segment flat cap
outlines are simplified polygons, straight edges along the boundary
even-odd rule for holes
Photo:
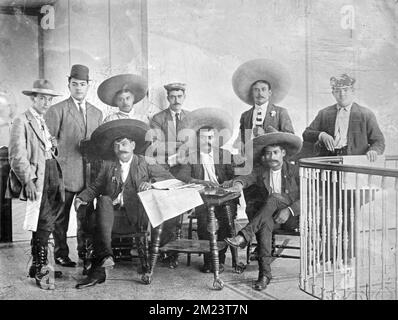
[[[164,88],[168,91],[177,90],[181,90],[185,92],[186,88],[186,84],[182,83],[171,83],[164,85]]]
[[[347,74],[343,74],[336,77],[334,77],[334,76],[330,78],[330,84],[332,88],[340,88],[353,86],[356,80],[348,75]]]

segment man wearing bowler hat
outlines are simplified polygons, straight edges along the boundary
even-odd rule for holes
[[[332,93],[337,103],[333,105],[320,110],[316,117],[303,133],[303,139],[308,142],[315,143],[315,149],[319,156],[354,155],[366,155],[370,161],[375,161],[378,155],[384,154],[385,144],[384,136],[379,127],[374,113],[369,109],[359,105],[354,101],[355,97],[355,91],[354,87],[355,79],[346,74],[343,74],[336,77],[331,77],[330,82],[332,89]]]
[[[250,175],[238,177],[232,180],[233,187],[240,191],[254,184],[259,186],[263,193],[264,200],[261,207],[255,214],[250,221],[244,228],[240,230],[237,236],[232,238],[226,238],[225,241],[231,246],[244,248],[251,239],[256,236],[258,244],[258,255],[259,275],[254,287],[257,290],[264,290],[272,279],[271,270],[272,232],[276,224],[280,224],[283,228],[292,229],[297,229],[299,225],[300,203],[300,185],[298,167],[293,165],[284,158],[287,156],[291,156],[299,152],[302,146],[302,142],[300,138],[290,133],[278,132],[271,126],[266,129],[266,133],[253,139],[253,149],[252,162],[262,164],[256,167]]]
[[[140,230],[146,230],[149,221],[145,211],[138,197],[137,193],[151,188],[151,182],[172,179],[172,175],[161,166],[155,163],[155,159],[144,156],[146,143],[146,135],[150,127],[142,121],[130,119],[122,119],[108,122],[98,127],[92,135],[91,141],[96,147],[98,155],[105,160],[95,181],[77,195],[75,202],[75,209],[78,210],[81,205],[85,205],[98,197],[97,207],[95,216],[94,251],[94,260],[86,278],[77,284],[78,289],[92,286],[105,281],[106,277],[105,268],[114,266],[111,242],[111,236],[116,214],[126,216],[130,227],[136,232]]]
[[[61,222],[57,224],[53,233],[55,242],[55,247],[54,254],[56,263],[66,267],[73,267],[77,264],[69,259],[69,249],[67,243],[67,231],[69,222],[70,210],[75,194],[81,191],[85,185],[85,180],[83,158],[81,150],[79,146],[81,142],[90,138],[91,134],[102,122],[102,112],[86,100],[86,96],[89,88],[89,68],[83,65],[76,64],[72,66],[70,74],[68,78],[68,86],[70,93],[69,98],[54,105],[48,111],[45,118],[51,134],[57,138],[58,142],[58,160],[60,164],[64,175],[65,191],[65,203],[63,211],[63,218]],[[83,238],[82,221],[82,217],[77,216],[77,233],[78,253],[80,258],[84,259],[85,255],[85,247]]]
[[[54,90],[52,84],[46,78],[34,81],[32,90],[26,90],[21,93],[30,97],[32,105],[28,110],[13,120],[10,134],[9,151],[9,157],[11,168],[8,191],[13,191],[13,195],[22,200],[27,200],[26,213],[23,228],[32,232],[31,248],[32,262],[29,271],[29,277],[35,278],[37,286],[43,289],[54,289],[54,284],[50,269],[47,265],[48,241],[50,234],[54,231],[58,221],[62,220],[62,209],[64,201],[64,188],[61,169],[55,157],[57,152],[57,141],[50,133],[43,117],[52,103],[52,98],[59,95]],[[56,271],[55,276],[60,277],[62,272]]]
[[[147,123],[148,118],[135,114],[134,105],[141,101],[145,96],[148,89],[146,80],[139,75],[131,74],[120,74],[122,75],[117,75],[103,81],[98,88],[97,93],[101,101],[108,105],[119,109],[116,113],[111,114],[104,119],[104,123],[110,121],[120,119],[136,119]]]

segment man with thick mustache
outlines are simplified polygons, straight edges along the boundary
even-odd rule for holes
[[[302,146],[302,142],[300,138],[290,133],[278,132],[272,127],[268,127],[266,134],[257,137],[253,139],[253,162],[258,164],[250,175],[244,176],[240,176],[232,180],[232,183],[234,191],[239,191],[252,185],[258,185],[263,193],[264,200],[261,207],[255,214],[247,225],[241,229],[236,237],[224,239],[229,245],[244,248],[255,235],[258,243],[258,255],[259,275],[254,287],[255,290],[264,290],[272,279],[270,263],[272,262],[272,232],[275,226],[279,223],[283,228],[290,229],[295,229],[299,227],[300,202],[300,184],[298,167],[285,160],[285,156],[291,156],[299,152]]]
[[[63,174],[65,186],[65,202],[63,212],[63,219],[57,224],[53,233],[55,244],[54,254],[55,262],[65,267],[75,267],[76,263],[69,258],[69,249],[67,243],[67,233],[71,206],[75,195],[85,187],[85,181],[83,157],[80,146],[82,141],[90,138],[91,134],[102,122],[102,112],[86,100],[87,93],[89,88],[89,68],[83,65],[73,65],[68,80],[68,86],[70,93],[70,97],[52,106],[45,115],[46,122],[52,136],[56,138],[58,142],[58,160],[61,166]],[[83,217],[77,215],[77,247],[79,258],[84,259],[86,254],[85,249],[83,225],[84,224]]]
[[[152,147],[157,158],[171,174],[175,175],[179,170],[174,164],[169,160],[176,155],[178,149],[182,144],[181,137],[178,137],[179,132],[183,129],[182,120],[190,113],[182,108],[186,97],[186,84],[182,83],[171,83],[164,86],[167,92],[167,99],[170,107],[154,115],[150,123],[153,134],[154,141]],[[170,240],[174,239],[176,227],[180,217],[176,217],[165,222],[163,226],[163,236],[169,235]],[[173,268],[178,264],[177,259],[175,254],[170,260],[170,267]]]

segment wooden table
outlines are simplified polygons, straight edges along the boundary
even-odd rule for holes
[[[232,215],[233,212],[231,207],[233,204],[233,200],[238,199],[241,193],[233,192],[226,192],[221,189],[218,189],[222,192],[217,192],[217,190],[211,189],[209,190],[205,189],[201,194],[203,200],[208,209],[208,230],[210,234],[210,240],[177,240],[177,242],[168,244],[169,248],[175,248],[176,251],[193,253],[198,252],[202,252],[206,242],[208,243],[212,258],[212,262],[214,273],[214,277],[213,288],[219,290],[223,289],[224,284],[219,275],[219,249],[226,245],[224,242],[217,242],[217,234],[218,226],[215,214],[215,207],[223,205],[225,206],[230,226],[235,230],[234,221]],[[149,271],[142,276],[142,281],[146,284],[150,284],[152,280],[154,268],[156,264],[159,254],[160,239],[162,231],[162,224],[159,227],[155,228],[152,237],[150,262]],[[243,271],[242,267],[237,262],[237,249],[232,249],[233,262],[233,266],[238,273]],[[211,194],[216,192],[219,194]]]

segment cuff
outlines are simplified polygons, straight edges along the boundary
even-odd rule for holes
[[[289,211],[291,212],[292,216],[295,216],[294,211],[290,208],[292,207],[288,207]]]

